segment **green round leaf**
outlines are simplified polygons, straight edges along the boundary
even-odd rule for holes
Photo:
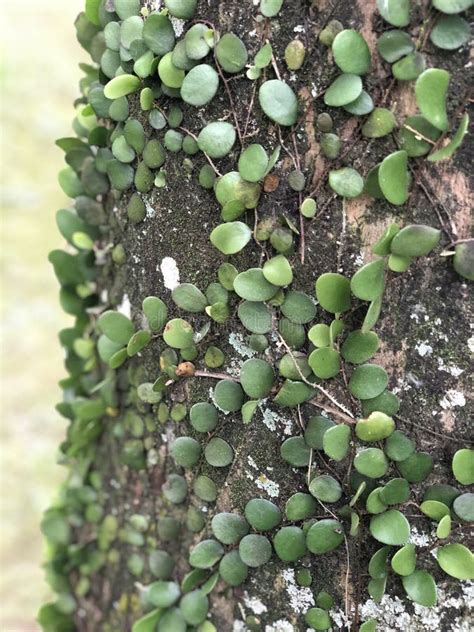
[[[180,92],[182,100],[193,106],[200,107],[210,102],[214,97],[217,91],[219,83],[219,76],[212,66],[205,64],[200,64],[191,69],[186,75],[183,81]]]
[[[206,502],[214,502],[217,498],[218,492],[217,487],[213,480],[208,477],[204,475],[199,475],[195,480],[193,486],[193,490],[196,495],[202,500]]]
[[[385,108],[375,108],[370,115],[362,128],[362,134],[369,138],[379,138],[387,135],[392,132],[392,131],[396,125],[396,121],[395,117],[391,111]]]
[[[342,497],[342,489],[338,481],[331,476],[325,474],[314,477],[309,484],[309,491],[314,497],[323,502],[332,503],[336,502]]]
[[[114,100],[137,91],[141,87],[141,82],[139,78],[133,75],[126,74],[122,74],[110,80],[104,87],[104,95],[106,98]]]
[[[200,149],[212,158],[220,158],[228,154],[231,150],[235,142],[236,134],[234,127],[230,123],[218,121],[210,123],[203,128],[199,134],[197,142]]]
[[[438,563],[444,572],[451,576],[461,580],[472,580],[474,577],[474,555],[467,547],[459,543],[452,543],[438,548],[436,555]]]
[[[209,608],[209,604],[207,596],[200,590],[195,590],[183,596],[180,602],[180,610],[186,622],[192,626],[196,626],[202,623],[206,619]],[[177,629],[171,627],[168,629]]]
[[[311,607],[305,614],[305,621],[312,629],[317,630],[326,630],[330,629],[332,624],[331,619],[328,612],[324,609],[317,607]]]
[[[250,358],[243,363],[240,372],[240,379],[241,385],[246,395],[254,399],[260,399],[266,397],[272,389],[274,378],[273,368],[269,363],[263,360],[255,358]]]
[[[370,531],[373,537],[378,541],[388,545],[397,546],[401,546],[407,543],[410,535],[410,526],[404,515],[399,510],[391,509],[370,518]]]
[[[332,43],[332,50],[335,62],[342,72],[355,75],[361,75],[365,74],[370,70],[371,62],[371,58],[370,51],[366,42],[360,33],[354,30],[347,29],[338,33]]]
[[[314,350],[310,355],[308,359],[308,362],[314,374],[321,379],[329,379],[336,376],[339,372],[340,368],[340,357],[338,351],[329,347],[325,347]]]
[[[433,459],[430,454],[423,452],[414,452],[406,459],[398,463],[399,470],[402,476],[410,482],[421,482],[430,474],[433,468]]]
[[[171,447],[171,454],[178,465],[186,468],[190,468],[197,464],[201,455],[201,446],[196,440],[190,437],[178,437],[173,443]]]
[[[165,5],[168,10],[172,16],[180,19],[187,20],[191,19],[195,13],[197,4],[197,0],[165,0]]]
[[[238,551],[236,550],[232,550],[221,559],[219,566],[219,574],[225,582],[231,586],[239,586],[245,581],[248,575],[248,567],[242,560]]]
[[[221,544],[217,540],[211,539],[200,541],[192,550],[190,551],[189,561],[190,565],[196,568],[205,569],[212,568],[220,559],[224,553],[224,550]]]
[[[259,144],[251,144],[241,153],[238,164],[238,170],[243,179],[250,182],[257,182],[262,179],[263,179],[267,172],[269,161],[268,156],[264,148]]]
[[[350,309],[350,284],[349,280],[340,274],[336,273],[326,273],[318,277],[315,287],[317,300],[322,308],[329,312],[336,314],[341,313]]]
[[[474,493],[464,493],[459,496],[454,500],[453,504],[453,508],[457,516],[463,520],[467,522],[474,522]]]
[[[343,109],[354,115],[358,116],[362,116],[368,114],[373,110],[374,106],[373,101],[369,94],[366,91],[362,90],[357,98],[353,101],[343,106]]]
[[[307,551],[305,534],[301,528],[294,526],[287,526],[280,529],[275,535],[273,539],[273,546],[278,557],[285,562],[295,562],[304,556]]]
[[[394,554],[391,561],[392,568],[398,575],[405,576],[411,575],[415,571],[416,559],[416,550],[414,544],[406,544]]]
[[[339,195],[346,198],[353,198],[359,196],[362,192],[364,187],[364,183],[363,179],[355,169],[347,167],[342,167],[341,169],[335,170],[329,172],[329,186]]]
[[[214,400],[219,408],[227,412],[236,412],[240,409],[244,401],[244,394],[242,388],[239,383],[229,380],[220,380],[217,384],[214,390]]]
[[[383,578],[387,575],[388,571],[388,557],[391,551],[391,547],[385,546],[379,549],[374,553],[370,559],[368,569],[370,577],[374,579],[379,579]]]
[[[456,245],[455,250],[455,254],[453,260],[453,266],[455,271],[461,276],[469,280],[474,280],[474,239]]]
[[[245,328],[249,331],[256,334],[265,334],[272,330],[272,314],[269,308],[262,302],[243,301],[238,308],[238,316]]]
[[[415,570],[412,574],[402,578],[403,586],[408,596],[417,604],[427,607],[432,607],[436,605],[437,599],[437,591],[435,582],[431,574],[423,570]]]
[[[213,467],[226,467],[232,463],[234,455],[232,447],[224,440],[218,437],[214,437],[208,443],[204,451],[206,461]]]
[[[225,33],[219,40],[215,48],[215,53],[217,60],[222,68],[229,73],[238,73],[244,68],[248,60],[248,55],[246,47],[243,41],[236,35],[232,33]]]
[[[413,441],[399,430],[395,430],[388,438],[385,444],[385,452],[389,459],[397,462],[406,460],[409,457],[414,453],[415,447]]]
[[[311,495],[301,492],[297,492],[288,499],[285,506],[285,513],[288,520],[293,522],[308,519],[313,515],[317,507],[317,503]]]
[[[349,451],[349,444],[351,436],[351,431],[348,425],[343,424],[339,424],[328,429],[323,436],[323,449],[327,456],[337,461],[343,460],[347,455]]]
[[[375,397],[384,391],[388,382],[388,376],[385,370],[380,366],[373,364],[366,364],[356,367],[349,381],[349,389],[354,396],[361,400],[368,399]]]
[[[178,601],[181,595],[181,593],[179,585],[171,581],[158,581],[149,585],[146,592],[146,598],[149,603],[160,608],[168,608]]]
[[[459,16],[455,15],[440,16],[430,34],[430,39],[435,46],[444,50],[454,50],[461,47],[469,41],[470,33],[470,27],[468,22]]]
[[[409,34],[401,30],[393,29],[382,34],[378,40],[377,45],[377,49],[382,58],[389,63],[395,62],[402,57],[411,53],[415,49],[415,45]]]
[[[239,544],[239,552],[242,562],[248,566],[254,568],[258,567],[266,563],[270,560],[272,553],[272,548],[269,540],[265,536],[254,534],[244,536]]]
[[[464,11],[468,9],[472,6],[472,0],[433,0],[433,6],[437,9],[443,13],[448,14],[455,14]]]
[[[466,448],[457,451],[454,455],[452,462],[452,467],[453,473],[457,481],[463,485],[469,485],[474,483],[474,450]]]
[[[360,450],[354,459],[354,466],[359,473],[370,478],[379,478],[385,475],[389,466],[388,460],[387,460],[383,451],[378,448],[366,448]]]
[[[288,260],[284,255],[278,255],[266,261],[263,267],[263,274],[267,281],[277,286],[285,286],[290,284],[293,279],[293,274],[292,269]]]
[[[260,0],[260,10],[262,14],[266,17],[275,17],[279,12],[283,4],[283,0]]]
[[[185,320],[177,318],[169,321],[164,328],[163,337],[166,344],[173,348],[184,349],[190,347],[193,343],[194,332],[190,324]]]
[[[342,526],[337,520],[331,519],[325,519],[315,522],[309,529],[306,536],[307,549],[314,554],[324,554],[337,548],[344,540],[344,534]]]
[[[234,254],[242,250],[249,241],[252,233],[248,225],[242,222],[231,222],[219,225],[211,232],[210,239],[212,244],[225,255]]]
[[[97,323],[100,331],[112,341],[122,345],[127,345],[130,339],[133,335],[135,331],[133,324],[129,318],[119,312],[110,310],[101,314]]]
[[[283,460],[295,467],[305,467],[309,464],[310,458],[310,449],[305,442],[303,437],[294,436],[296,437],[291,437],[285,440],[281,446],[280,450]]]
[[[362,81],[360,77],[354,74],[342,74],[332,83],[326,91],[324,97],[324,101],[326,105],[336,107],[345,106],[354,102],[362,93]]]
[[[232,171],[227,173],[216,181],[215,188],[215,194],[218,201],[223,207],[229,202],[233,202],[237,200],[243,203],[245,207],[249,209],[257,207],[261,192],[261,186],[257,183],[250,183],[243,179],[239,173],[240,172]]]
[[[206,296],[195,286],[189,283],[184,283],[177,286],[172,292],[172,299],[179,308],[192,313],[203,312],[208,303]]]
[[[407,501],[409,497],[410,491],[408,483],[405,478],[395,478],[391,480],[380,490],[379,497],[382,502],[387,505],[401,504]]]
[[[381,412],[376,411],[370,414],[368,418],[360,420],[357,422],[355,431],[358,438],[367,442],[379,441],[385,439],[391,435],[395,428],[395,424],[392,418]]]
[[[318,415],[310,418],[306,426],[304,437],[306,442],[309,447],[320,450],[323,449],[323,437],[327,430],[335,426],[334,422],[328,418],[320,415]]]
[[[406,226],[396,234],[391,243],[391,249],[392,253],[406,257],[415,257],[428,255],[438,244],[441,236],[441,231],[429,226],[415,224]]]
[[[214,537],[222,543],[227,545],[236,544],[240,541],[240,539],[248,533],[249,526],[245,518],[235,513],[219,513],[212,518],[211,527]]]
[[[379,337],[373,332],[364,333],[360,330],[355,330],[350,332],[342,346],[341,351],[344,360],[353,364],[361,364],[367,362],[377,351],[379,347]]]
[[[380,493],[383,488],[382,487],[378,487],[370,492],[366,500],[366,509],[369,514],[380,514],[387,510],[387,504],[383,503],[380,497]]]
[[[420,508],[422,512],[434,521],[438,522],[445,516],[450,514],[449,507],[442,503],[436,500],[426,500],[420,504]]]
[[[238,296],[249,301],[257,302],[266,301],[273,297],[278,288],[274,285],[268,282],[260,268],[251,268],[239,274],[238,274],[234,280],[234,289]]]
[[[143,29],[143,39],[148,48],[156,55],[160,57],[165,55],[173,49],[175,42],[175,35],[173,27],[169,18],[165,15],[156,13],[152,13],[145,21]]]
[[[245,505],[245,517],[251,526],[258,531],[265,531],[270,530],[277,526],[281,521],[281,513],[278,507],[270,501],[260,498],[253,498]]]
[[[190,410],[190,417],[191,425],[199,432],[210,432],[216,428],[218,420],[218,416],[216,408],[211,404],[204,402],[200,402],[193,405]]]
[[[395,78],[401,81],[410,81],[418,78],[425,69],[426,65],[425,56],[417,51],[415,51],[397,61],[392,67],[392,73]]]
[[[351,290],[354,295],[361,300],[372,301],[376,300],[383,294],[385,282],[385,264],[383,259],[377,259],[366,264],[355,273],[351,280]]]
[[[378,178],[380,187],[386,199],[393,204],[399,205],[404,203],[408,197],[408,187],[407,154],[404,150],[400,150],[391,154],[384,159],[380,165],[378,173]]]
[[[445,69],[431,68],[424,71],[418,78],[415,85],[415,91],[416,101],[421,113],[428,122],[441,131],[446,131],[448,128],[448,122],[446,110],[446,97],[450,76]]]
[[[410,0],[377,0],[377,7],[381,15],[386,21],[394,26],[400,27],[404,27],[408,25],[410,21]]]
[[[428,500],[436,500],[440,502],[449,507],[453,506],[453,501],[462,493],[454,487],[450,485],[446,484],[439,483],[430,486],[426,491],[423,497],[423,501]]]
[[[261,108],[270,119],[283,126],[292,126],[297,122],[298,106],[297,97],[289,85],[280,80],[270,80],[263,83],[259,90],[259,100]]]
[[[309,296],[302,292],[290,290],[286,294],[285,299],[281,307],[281,310],[284,316],[294,323],[301,324],[305,324],[313,320],[316,314],[316,306]]]

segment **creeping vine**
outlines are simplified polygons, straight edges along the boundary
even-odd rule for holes
[[[455,271],[466,280],[474,280],[474,240],[459,240],[453,219],[423,178],[429,164],[452,158],[464,139],[470,121],[464,103],[449,117],[450,74],[442,68],[428,68],[423,50],[429,40],[442,50],[456,50],[468,42],[469,25],[461,14],[471,6],[470,0],[435,0],[415,42],[410,34],[410,1],[384,0],[376,3],[386,25],[372,52],[362,34],[327,15],[318,24],[319,38],[311,47],[297,35],[279,55],[272,25],[285,9],[283,0],[252,2],[259,45],[251,54],[251,41],[198,18],[198,1],[87,0],[75,24],[79,41],[92,57],[92,65],[84,65],[73,126],[76,136],[57,140],[68,164],[58,175],[62,189],[73,201],[73,208],[58,210],[57,225],[68,246],[49,255],[59,282],[61,307],[76,320],[60,333],[68,376],[61,383],[65,395],[57,410],[70,422],[60,456],[70,471],[56,502],[44,515],[42,529],[49,546],[45,573],[58,598],[40,609],[39,623],[48,632],[88,629],[115,630],[124,625],[136,632],[217,631],[210,602],[217,591],[248,585],[253,570],[274,561],[293,570],[299,587],[312,587],[311,560],[344,550],[344,581],[339,596],[319,589],[294,624],[325,631],[335,624],[333,611],[342,604],[343,628],[376,631],[376,619],[361,620],[360,599],[350,587],[356,573],[368,578],[364,590],[378,604],[390,587],[427,609],[438,602],[431,556],[412,539],[412,523],[425,520],[435,528],[436,563],[443,573],[460,580],[474,579],[474,556],[460,538],[473,515],[473,494],[450,484],[425,484],[435,465],[432,455],[418,449],[405,427],[411,425],[465,447],[469,438],[444,435],[412,419],[398,416],[400,402],[385,368],[372,361],[382,344],[376,330],[381,312],[387,309],[387,289],[421,258],[430,258],[448,240]],[[220,262],[207,288],[174,279],[159,296],[145,296],[128,312],[108,295],[114,277],[123,276],[131,254],[118,238],[124,228],[146,232],[156,213],[147,196],[156,190],[185,186],[196,179],[209,199],[209,245]],[[280,457],[296,486],[283,507],[264,497],[247,497],[241,506],[218,512],[212,507],[219,497],[218,471],[235,468],[240,456],[220,433],[229,414],[243,434],[267,406],[297,421],[298,432],[280,443]],[[435,212],[440,228],[401,221],[390,224],[371,247],[370,258],[350,276],[340,272],[347,241],[346,201],[364,195],[402,209],[415,186],[420,186]],[[297,266],[304,266],[311,242],[305,231],[341,201],[342,231],[333,264],[337,271],[314,274],[314,295],[299,290]],[[98,592],[93,579],[108,565],[117,569],[123,561],[135,593],[122,596],[109,620],[89,606]],[[332,80],[304,104],[291,85],[317,46],[326,47],[333,70]],[[392,138],[393,151],[361,173],[349,162],[353,148],[365,137],[369,147],[380,138]],[[126,505],[110,506],[109,485],[118,490],[134,481],[138,496],[159,493],[159,508],[145,514]],[[306,119],[316,118],[321,162],[311,175],[298,149]],[[412,82],[418,112],[398,122],[389,95],[399,81]],[[472,448],[462,447],[452,455],[452,475],[461,487],[474,484],[474,461]],[[227,329],[245,339],[245,360],[236,368],[213,342]],[[389,68],[393,78],[384,93],[370,95],[374,57]],[[335,130],[331,111],[355,118],[353,141],[346,144]],[[105,481],[99,465],[105,457],[115,458],[111,445],[119,445],[118,480]],[[266,121],[272,130],[265,145],[252,141],[258,120]],[[209,396],[187,406],[193,383],[210,385]],[[251,83],[248,107],[242,119],[236,86]],[[208,106],[222,98],[229,108],[217,120],[208,120]],[[234,264],[253,248],[260,265],[239,270]],[[246,615],[240,599],[244,630],[261,630],[262,621],[255,615]],[[359,546],[357,558],[366,568],[354,570],[353,542],[364,542],[365,562]],[[186,563],[175,555],[178,538],[190,545]],[[169,165],[171,156],[183,156],[179,178]],[[266,202],[275,205],[272,213],[258,213]],[[329,193],[322,205],[316,197],[323,188]],[[262,474],[259,487],[268,490],[268,480]],[[325,111],[312,111],[321,98]],[[279,192],[283,173],[287,193]]]

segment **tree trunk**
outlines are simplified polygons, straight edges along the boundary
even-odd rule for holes
[[[372,257],[370,249],[390,223],[431,225],[443,229],[442,244],[469,237],[470,173],[472,153],[466,141],[453,160],[436,163],[412,159],[413,175],[408,201],[400,207],[364,195],[343,201],[327,185],[328,170],[350,165],[364,175],[397,147],[393,136],[372,140],[361,135],[360,118],[324,105],[323,93],[338,73],[329,49],[317,40],[321,29],[333,18],[362,33],[371,48],[374,68],[364,81],[376,106],[392,108],[399,124],[416,110],[413,83],[393,81],[389,67],[376,53],[376,40],[386,28],[373,1],[342,2],[286,0],[276,18],[258,20],[258,3],[251,0],[212,2],[200,0],[194,18],[220,33],[233,32],[246,43],[250,61],[267,40],[272,44],[275,59],[255,82],[243,74],[226,75],[213,102],[199,109],[163,96],[154,103],[166,113],[177,102],[184,112],[182,127],[195,135],[210,121],[225,120],[239,127],[241,136],[228,156],[213,161],[220,174],[235,170],[241,147],[260,142],[269,153],[280,144],[282,148],[273,183],[267,182],[256,212],[249,210],[241,219],[253,227],[259,220],[286,218],[296,227],[294,252],[289,257],[294,273],[292,288],[314,296],[314,280],[324,272],[337,272],[349,276]],[[189,552],[199,541],[211,537],[210,519],[219,512],[241,513],[250,499],[260,496],[276,503],[284,515],[285,501],[297,491],[307,492],[307,468],[292,468],[279,455],[283,439],[300,434],[310,417],[334,406],[322,392],[299,408],[279,408],[269,395],[259,406],[249,424],[243,424],[241,413],[220,413],[217,428],[208,435],[194,432],[188,417],[178,422],[163,418],[163,404],[209,402],[218,378],[199,375],[179,379],[166,390],[161,406],[142,403],[136,395],[136,386],[159,377],[159,356],[165,347],[161,336],[154,336],[146,348],[115,371],[116,389],[93,449],[66,458],[74,475],[68,485],[73,488],[79,478],[77,466],[82,468],[80,484],[90,486],[100,477],[99,498],[105,516],[116,516],[120,532],[107,548],[100,541],[101,525],[83,518],[84,505],[68,517],[73,526],[72,544],[82,551],[80,565],[71,563],[67,573],[76,602],[75,629],[88,632],[128,630],[143,613],[143,587],[155,580],[147,563],[154,548],[168,551],[175,563],[172,579],[180,582],[189,570]],[[327,591],[336,599],[332,611],[333,629],[355,629],[373,614],[382,630],[468,629],[467,589],[441,571],[426,548],[434,546],[433,523],[420,516],[419,506],[428,483],[445,482],[452,484],[451,459],[456,450],[465,446],[469,433],[469,336],[468,283],[456,274],[439,248],[436,255],[416,259],[405,274],[389,273],[380,320],[375,327],[382,343],[374,360],[388,371],[390,388],[402,399],[397,426],[415,441],[417,450],[431,453],[436,464],[428,482],[412,485],[411,500],[403,512],[419,516],[410,521],[418,543],[420,565],[434,573],[440,590],[437,606],[429,614],[408,600],[397,577],[392,574],[387,589],[389,596],[379,605],[369,602],[367,561],[379,545],[367,535],[369,519],[362,507],[360,533],[326,556],[308,554],[296,563],[281,562],[274,553],[267,564],[250,570],[246,583],[233,589],[220,580],[210,594],[209,618],[219,631],[262,630],[280,632],[306,629],[304,615],[320,591]],[[96,335],[96,318],[102,309],[128,310],[137,329],[144,327],[141,303],[146,296],[158,296],[167,304],[170,318],[187,318],[197,332],[208,321],[211,328],[198,347],[199,355],[193,362],[200,373],[220,372],[238,378],[241,363],[249,357],[248,333],[237,318],[238,296],[230,298],[231,318],[221,326],[203,314],[186,314],[173,303],[170,290],[177,267],[180,283],[193,283],[203,291],[217,280],[217,268],[227,260],[240,271],[260,266],[274,253],[269,243],[252,240],[239,254],[225,258],[209,241],[210,231],[220,223],[220,207],[212,190],[205,190],[198,184],[198,171],[207,161],[201,152],[192,157],[192,171],[183,165],[182,151],[166,155],[166,186],[142,195],[148,214],[140,224],[129,221],[126,210],[132,191],[106,198],[107,219],[95,248],[99,303],[89,311],[92,337]],[[414,40],[420,39],[429,65],[450,70],[449,110],[454,118],[467,102],[466,71],[468,51],[440,52],[426,38],[434,19],[429,1],[414,6],[408,31]],[[169,452],[174,438],[183,435],[193,436],[204,446],[212,436],[219,436],[233,446],[233,461],[229,467],[213,468],[203,459],[193,469],[178,468]],[[257,99],[259,83],[280,75],[298,95],[300,121],[293,127],[280,127],[263,114]],[[338,159],[330,162],[321,152],[316,115],[329,110],[344,147]],[[361,416],[357,402],[348,395],[345,373],[323,385],[354,417]],[[335,471],[344,483],[345,503],[349,498],[346,461],[328,463],[318,450],[313,452],[312,474]],[[189,491],[183,504],[171,504],[163,495],[163,485],[174,472],[185,476]],[[145,447],[147,466],[139,470],[123,465],[124,444],[138,438]],[[213,478],[219,491],[217,501],[206,503],[193,494],[193,481],[199,473]],[[285,47],[295,38],[304,43],[306,55],[302,69],[290,72],[284,60]],[[135,94],[129,96],[130,116],[140,119],[148,136],[162,139],[165,131],[152,130]],[[276,366],[285,349],[277,332],[271,333],[269,349],[261,356]],[[226,354],[223,367],[211,370],[204,363],[204,353],[211,344]],[[309,221],[299,214],[300,201],[311,193],[317,201],[317,216]],[[307,182],[302,193],[292,190],[287,177],[295,168],[303,172]],[[150,525],[142,540],[129,520],[134,513],[145,517]],[[127,261],[120,266],[110,257],[111,245],[123,244]],[[304,567],[312,574],[311,587],[297,586],[295,572]],[[180,533],[162,535],[167,516],[177,519]],[[195,533],[189,508],[198,509],[205,525]],[[96,383],[111,373],[101,362],[91,372]],[[125,416],[136,412],[145,423],[145,430],[134,428]],[[321,505],[315,518],[332,517]],[[83,393],[87,393],[88,372],[83,371]],[[458,541],[463,541],[468,531],[460,527]],[[91,556],[100,551],[97,569]],[[361,326],[355,311],[352,323]]]

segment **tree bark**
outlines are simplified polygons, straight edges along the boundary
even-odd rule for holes
[[[435,164],[415,160],[409,201],[400,208],[364,195],[344,203],[327,186],[328,169],[351,165],[364,175],[397,146],[391,135],[375,141],[360,136],[360,120],[339,109],[330,112],[343,143],[342,155],[332,163],[320,153],[320,136],[315,123],[317,114],[328,110],[321,96],[337,72],[329,49],[318,42],[319,31],[333,18],[363,34],[373,52],[374,69],[365,81],[376,105],[392,108],[399,122],[416,111],[412,82],[395,82],[375,51],[377,37],[386,29],[373,2],[286,1],[277,18],[257,22],[258,8],[252,0],[209,2],[199,0],[195,21],[203,20],[221,33],[233,31],[246,43],[251,59],[267,39],[272,43],[276,63],[263,70],[263,78],[274,78],[278,71],[300,97],[300,119],[294,131],[276,126],[263,115],[255,95],[259,83],[229,75],[213,101],[202,110],[180,103],[184,113],[183,127],[196,135],[209,120],[238,120],[244,143],[261,142],[269,151],[281,143],[282,155],[274,171],[280,181],[275,191],[263,194],[257,212],[249,211],[244,218],[252,226],[257,219],[285,216],[301,230],[291,262],[295,276],[292,287],[314,296],[314,280],[323,272],[336,271],[349,275],[370,258],[370,248],[391,222],[427,224],[443,228],[442,244],[469,236],[471,149],[466,142],[452,160]],[[220,414],[215,436],[223,437],[234,449],[232,466],[216,469],[203,462],[194,470],[185,472],[189,493],[183,505],[172,505],[162,496],[162,488],[170,473],[182,473],[168,453],[173,438],[185,434],[196,436],[188,421],[157,423],[155,407],[140,403],[132,393],[137,383],[156,380],[162,341],[156,337],[143,351],[118,370],[118,405],[112,416],[106,418],[90,470],[101,475],[105,514],[116,515],[122,530],[133,513],[148,517],[150,524],[145,546],[136,546],[118,538],[112,546],[116,555],[91,574],[90,590],[77,598],[76,627],[82,632],[129,630],[141,612],[140,587],[154,581],[146,562],[143,573],[134,577],[127,565],[133,553],[146,557],[154,547],[167,550],[177,562],[173,576],[179,582],[190,569],[188,562],[190,547],[210,535],[209,521],[217,512],[243,511],[247,502],[256,495],[272,500],[282,508],[291,494],[306,490],[306,470],[291,469],[279,456],[282,439],[298,434],[310,416],[320,411],[308,403],[301,406],[301,420],[293,409],[280,409],[269,399],[257,411],[250,424],[243,425],[240,414]],[[383,344],[374,360],[385,367],[402,402],[398,426],[414,439],[418,450],[430,451],[436,463],[430,482],[452,482],[450,466],[453,454],[469,437],[469,304],[467,283],[456,275],[445,258],[433,256],[416,260],[404,275],[390,275],[381,318],[376,328]],[[108,196],[108,226],[101,239],[102,246],[123,244],[127,263],[118,267],[107,254],[100,264],[98,282],[103,308],[125,308],[129,303],[136,328],[142,327],[141,303],[146,296],[160,296],[168,305],[171,317],[189,318],[174,305],[161,270],[166,256],[175,260],[181,282],[193,283],[203,290],[217,279],[217,267],[229,259],[240,271],[263,264],[271,249],[252,242],[238,255],[226,258],[210,245],[209,233],[220,221],[220,208],[212,191],[204,191],[197,182],[198,169],[207,162],[201,153],[192,158],[194,170],[185,172],[182,152],[166,154],[167,185],[142,196],[149,212],[143,223],[133,224],[127,219],[128,191],[117,201]],[[365,618],[357,609],[367,602],[367,562],[376,547],[367,539],[367,521],[364,517],[360,535],[332,553],[317,557],[309,554],[298,564],[285,564],[273,556],[268,564],[250,571],[246,584],[233,590],[220,581],[210,595],[210,618],[219,632],[252,629],[281,632],[305,629],[304,614],[319,591],[325,590],[335,596],[334,629],[343,629],[347,609],[354,630]],[[466,49],[451,53],[438,52],[424,37],[433,20],[429,1],[416,4],[408,31],[414,39],[421,37],[429,65],[450,70],[449,110],[453,114],[467,102]],[[120,464],[125,439],[112,430],[129,409],[154,420],[154,427],[143,438],[158,456],[137,472]],[[210,343],[225,351],[226,363],[220,371],[234,375],[246,357],[246,331],[234,316],[223,327],[213,322],[194,364],[204,372],[203,354]],[[434,626],[404,597],[399,581],[392,581],[388,590],[392,597],[377,609],[381,629],[425,630]],[[430,566],[445,593],[433,616],[439,630],[467,629],[467,598],[458,584],[436,569],[434,561]],[[216,379],[201,376],[181,380],[168,391],[167,403],[207,401]],[[315,219],[300,221],[299,207],[302,197],[288,186],[288,173],[300,165],[307,179],[303,197],[313,190],[319,208]],[[216,503],[203,503],[191,491],[196,474],[208,474],[218,485],[219,493]],[[289,72],[283,58],[285,47],[295,36],[305,44],[306,58],[302,70]],[[176,518],[183,527],[175,541],[165,541],[158,535],[157,526],[167,515]],[[189,506],[201,509],[207,523],[197,534],[185,528]],[[162,138],[163,133],[151,129],[136,97],[130,97],[131,115],[142,121],[148,136]],[[97,529],[88,523],[74,532],[77,543],[95,542]],[[294,568],[309,568],[313,578],[311,588],[301,588],[294,582]],[[234,169],[241,146],[237,143],[232,153],[216,163],[221,174]],[[332,394],[350,408],[343,379],[336,378],[329,388]],[[276,334],[266,357],[276,362],[283,350]],[[415,520],[419,536],[431,534],[429,521]],[[261,626],[247,629],[242,621],[252,614]],[[425,486],[415,484],[412,498],[419,504]],[[324,460],[314,454],[314,471],[324,471]],[[166,112],[173,100],[162,98],[156,104]],[[201,316],[192,319],[195,330],[207,319]],[[73,570],[72,583],[77,587],[78,573]],[[231,311],[236,312],[236,296],[231,301]],[[395,610],[398,597],[402,599],[399,613]]]

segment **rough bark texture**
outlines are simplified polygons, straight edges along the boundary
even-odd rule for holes
[[[271,38],[280,72],[300,96],[301,119],[296,131],[296,148],[288,131],[282,131],[283,147],[299,154],[309,190],[317,189],[318,216],[305,222],[305,262],[302,266],[297,252],[290,258],[295,270],[294,288],[313,294],[316,275],[332,270],[352,274],[359,263],[368,260],[369,248],[390,222],[439,224],[439,216],[451,235],[442,235],[445,246],[453,237],[468,238],[471,200],[468,176],[472,166],[472,151],[467,142],[453,160],[436,164],[413,160],[413,181],[409,201],[399,208],[365,196],[345,202],[334,198],[326,183],[329,164],[320,153],[315,116],[326,109],[320,96],[336,73],[329,50],[318,42],[317,35],[331,17],[338,19],[347,27],[360,30],[374,51],[377,35],[386,29],[371,0],[359,0],[353,3],[295,0],[285,2],[278,19],[256,23],[257,8],[252,0],[213,2],[200,0],[196,17],[212,23],[220,32],[233,31],[245,41],[252,58],[266,38]],[[416,440],[418,450],[427,449],[437,459],[432,481],[449,478],[451,456],[469,436],[469,318],[467,285],[442,257],[417,260],[406,274],[390,277],[382,315],[377,328],[383,346],[374,360],[384,366],[390,375],[389,387],[399,391],[404,429]],[[115,205],[110,201],[111,232],[106,241],[124,244],[128,261],[122,268],[106,261],[99,278],[111,306],[120,305],[127,296],[137,326],[143,298],[149,295],[161,296],[171,307],[170,292],[164,288],[160,264],[168,255],[177,262],[181,281],[193,283],[203,289],[216,279],[217,266],[226,259],[209,245],[209,232],[219,221],[220,210],[213,193],[204,191],[197,183],[196,171],[206,161],[202,155],[195,158],[195,172],[188,176],[182,169],[182,154],[167,154],[167,186],[146,196],[147,205],[154,211],[138,226],[126,221],[127,194]],[[231,467],[211,470],[205,462],[187,477],[190,484],[196,473],[210,473],[220,489],[219,499],[205,510],[210,519],[215,512],[241,510],[253,496],[269,497],[282,507],[290,494],[305,490],[305,471],[294,471],[281,461],[279,447],[287,432],[298,434],[298,420],[285,411],[277,411],[275,430],[267,427],[259,410],[250,424],[243,426],[240,416],[221,415],[216,433],[232,445],[236,456]],[[177,424],[171,422],[153,432],[160,463],[137,474],[118,463],[122,441],[106,430],[100,439],[94,468],[102,474],[107,493],[107,510],[122,519],[137,512],[151,517],[153,523],[170,514],[185,524],[188,505],[204,506],[192,494],[183,506],[172,506],[159,493],[168,473],[178,471],[167,451],[173,435],[194,434],[187,419]],[[234,623],[255,611],[262,630],[288,630],[281,621],[293,624],[295,630],[306,630],[302,615],[309,605],[308,590],[295,588],[282,572],[292,566],[273,559],[265,566],[251,571],[245,586],[233,590],[220,584],[211,596],[211,616],[219,632],[244,629]],[[91,592],[81,600],[76,626],[82,631],[128,630],[140,611],[136,581],[127,570],[127,559],[137,548],[121,543],[119,562],[105,565],[92,579]],[[312,591],[326,590],[337,597],[336,610],[344,611],[346,581],[351,608],[367,601],[367,560],[374,547],[363,534],[349,541],[349,570],[344,547],[322,557],[308,556],[299,566],[310,568],[313,578]],[[365,174],[396,146],[391,136],[375,141],[361,137],[359,119],[334,110],[335,128],[344,140],[343,154],[333,167],[349,165]],[[399,618],[404,629],[460,629],[466,606],[458,583],[442,577],[433,560],[433,571],[448,595],[462,595],[458,604],[439,605],[433,626],[404,601],[409,620],[392,613],[394,600],[387,604],[381,629],[395,629]],[[262,142],[268,149],[279,144],[278,129],[264,117],[255,103],[255,82],[232,78],[229,82],[240,124],[247,129],[246,142]],[[399,120],[415,111],[412,83],[394,83],[385,64],[374,54],[375,66],[366,83],[376,105],[393,106]],[[263,195],[258,210],[259,218],[284,214],[299,224],[299,196],[287,186],[287,175],[294,165],[285,150],[276,171],[281,183],[274,193]],[[467,52],[443,53],[435,50],[428,41],[423,47],[431,65],[449,69],[452,74],[449,109],[453,113],[467,102]],[[207,121],[233,117],[228,96],[222,87],[216,99],[202,111],[184,106],[184,127],[197,133]],[[215,344],[226,353],[226,370],[243,362],[242,352],[228,341],[231,331],[247,335],[235,317],[223,327],[213,324],[205,344]],[[195,535],[184,528],[177,541],[158,543],[178,560],[175,576],[180,579],[189,569],[187,562],[190,546],[206,535],[207,527]],[[183,381],[171,390],[171,400],[191,403],[207,398],[215,380],[197,378]],[[303,70],[292,76],[282,60],[284,48],[297,35],[305,43],[307,55]],[[155,339],[131,365],[145,365],[145,381],[156,379],[160,341]],[[428,1],[415,6],[410,33],[415,39],[432,25]],[[231,261],[240,270],[261,264],[266,252],[253,243]],[[218,165],[222,173],[233,167],[239,146]],[[331,390],[350,407],[342,381],[335,380]],[[302,406],[303,421],[318,410],[309,404]],[[124,380],[120,409],[127,404],[127,385]],[[419,533],[430,531],[429,523],[420,519]],[[392,595],[403,594],[396,582],[389,587]],[[133,114],[147,125],[138,103]],[[275,496],[268,496],[269,480],[274,482]],[[151,579],[145,571],[140,584]],[[247,221],[253,224],[252,212],[248,212]],[[344,620],[334,619],[339,630]],[[201,355],[196,366],[204,369]],[[270,400],[263,408],[274,410]],[[275,76],[271,66],[264,73]],[[162,134],[145,128],[151,135]],[[271,354],[279,353],[276,343]]]

